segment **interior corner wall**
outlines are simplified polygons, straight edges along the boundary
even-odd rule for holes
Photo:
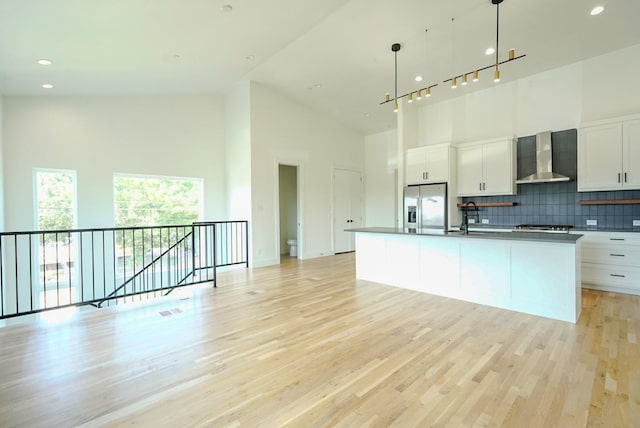
[[[252,230],[251,213],[252,194],[251,183],[251,134],[250,89],[249,81],[242,81],[233,87],[226,96],[225,109],[225,159],[226,169],[225,173],[226,183],[226,194],[229,219],[234,220],[249,220],[249,234]],[[252,257],[249,262],[253,263]]]
[[[3,139],[3,98],[4,97],[0,96],[0,232],[5,231],[4,222],[4,210],[5,206],[4,201],[4,169],[3,154],[4,150]]]
[[[581,123],[614,117],[640,113],[640,85],[630,84],[630,76],[640,75],[640,44],[597,57],[547,71],[515,81],[497,85],[486,89],[421,107],[418,113],[418,145],[422,146],[444,142],[461,143],[505,136],[528,136],[546,130],[556,131],[578,127]]]
[[[332,118],[320,114],[259,83],[251,82],[251,180],[253,231],[252,238],[253,243],[252,254],[257,265],[265,265],[277,263],[279,259],[279,243],[277,209],[277,186],[278,162],[301,166],[299,184],[302,198],[299,202],[302,214],[300,219],[302,236],[298,236],[299,258],[310,258],[333,254],[333,168],[344,168],[364,172],[364,135],[348,128]]]
[[[8,230],[33,230],[35,226],[33,183],[33,168],[69,169],[77,171],[78,227],[109,227],[114,225],[113,191],[113,173],[202,178],[204,185],[204,220],[221,220],[227,218],[224,181],[224,110],[222,97],[211,95],[159,95],[155,96],[75,96],[45,97],[13,96],[4,98],[3,109],[5,204],[5,225]]]
[[[373,227],[396,227],[395,197],[396,193],[397,149],[397,134],[396,130],[392,130],[376,134],[365,136],[365,172],[364,177],[365,187],[365,225]]]

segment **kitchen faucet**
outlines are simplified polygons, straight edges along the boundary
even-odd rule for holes
[[[479,215],[478,208],[475,202],[471,201],[468,201],[464,206],[464,211],[463,222],[460,228],[464,233],[466,235],[469,233],[468,212],[470,205],[473,205],[473,207],[475,211],[476,222],[479,223]]]

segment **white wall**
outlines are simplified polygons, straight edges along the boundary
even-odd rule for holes
[[[506,135],[525,136],[548,130],[555,131],[578,127],[580,123],[617,116],[640,113],[640,85],[634,84],[634,76],[640,75],[640,44],[598,57],[545,72],[512,82],[500,84],[485,90],[472,93],[452,99],[420,107],[418,114],[418,145],[422,146],[448,141],[455,143],[493,138]],[[508,65],[501,73],[508,75]],[[529,61],[534,59],[526,58],[522,61]]]
[[[364,176],[365,188],[365,226],[396,227],[396,214],[395,209],[396,201],[394,197],[396,193],[395,171],[397,170],[397,134],[395,130],[384,132],[367,136],[365,140],[365,172]]]
[[[5,205],[4,202],[4,169],[3,154],[4,150],[3,139],[3,100],[0,96],[0,232],[5,231],[4,224],[4,217],[5,219],[4,210]]]
[[[300,166],[301,177],[298,184],[303,197],[300,201],[302,214],[300,219],[302,236],[298,236],[300,258],[310,258],[333,253],[332,224],[332,172],[335,167],[364,171],[364,136],[317,112],[295,102],[256,82],[251,82],[251,157],[252,175],[251,179],[253,238],[252,254],[255,266],[277,263],[279,257],[278,234],[279,222],[276,216],[278,163]]]
[[[279,193],[280,237],[280,254],[284,254],[289,252],[289,248],[287,244],[287,239],[297,239],[297,172],[296,167],[284,165],[279,165]]]
[[[33,168],[54,168],[76,170],[78,195],[78,227],[104,227],[113,225],[114,219],[112,178],[114,173],[146,174],[203,178],[204,187],[204,215],[206,220],[227,219],[225,199],[223,102],[221,97],[206,95],[170,96],[56,97],[4,97],[3,120],[4,130],[5,225],[7,230],[34,230]]]
[[[226,190],[229,219],[238,220],[248,220],[250,231],[252,226],[251,219],[251,129],[250,102],[250,86],[248,81],[243,81],[237,85],[227,94],[225,102],[225,164],[232,167],[226,168]]]

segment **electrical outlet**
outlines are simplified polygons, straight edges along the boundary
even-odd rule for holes
[[[468,223],[470,224],[474,224],[476,223],[475,219],[468,219]]]
[[[640,220],[635,220],[634,218],[633,222],[633,226],[636,227],[640,227]]]
[[[488,224],[490,223],[489,219],[485,219],[487,218],[483,219],[482,220],[482,224]]]
[[[597,226],[597,220],[586,220],[586,225],[589,226]]]

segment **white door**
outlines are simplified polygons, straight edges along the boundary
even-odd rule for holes
[[[362,183],[361,174],[356,171],[337,169],[334,172],[334,249],[335,253],[349,252],[355,250],[355,234],[352,232],[345,232],[345,229],[361,227],[362,223]]]
[[[482,193],[483,169],[483,152],[481,144],[468,147],[460,147],[458,150],[458,196],[474,196]]]
[[[640,119],[628,121],[623,123],[624,148],[623,157],[623,187],[629,189],[640,189]]]
[[[427,181],[432,183],[449,182],[449,147],[438,147],[436,148],[428,148],[426,156],[426,165]]]
[[[511,140],[483,144],[483,175],[484,179],[482,187],[483,191],[489,194],[501,194],[510,193],[513,187],[511,168],[512,160],[511,147]]]
[[[620,123],[609,124],[584,128],[579,131],[578,150],[578,191],[616,190],[622,186],[622,127]]]
[[[421,184],[426,182],[425,159],[426,147],[421,147],[419,148],[411,149],[407,150],[406,155],[405,167],[406,175],[406,184]]]

